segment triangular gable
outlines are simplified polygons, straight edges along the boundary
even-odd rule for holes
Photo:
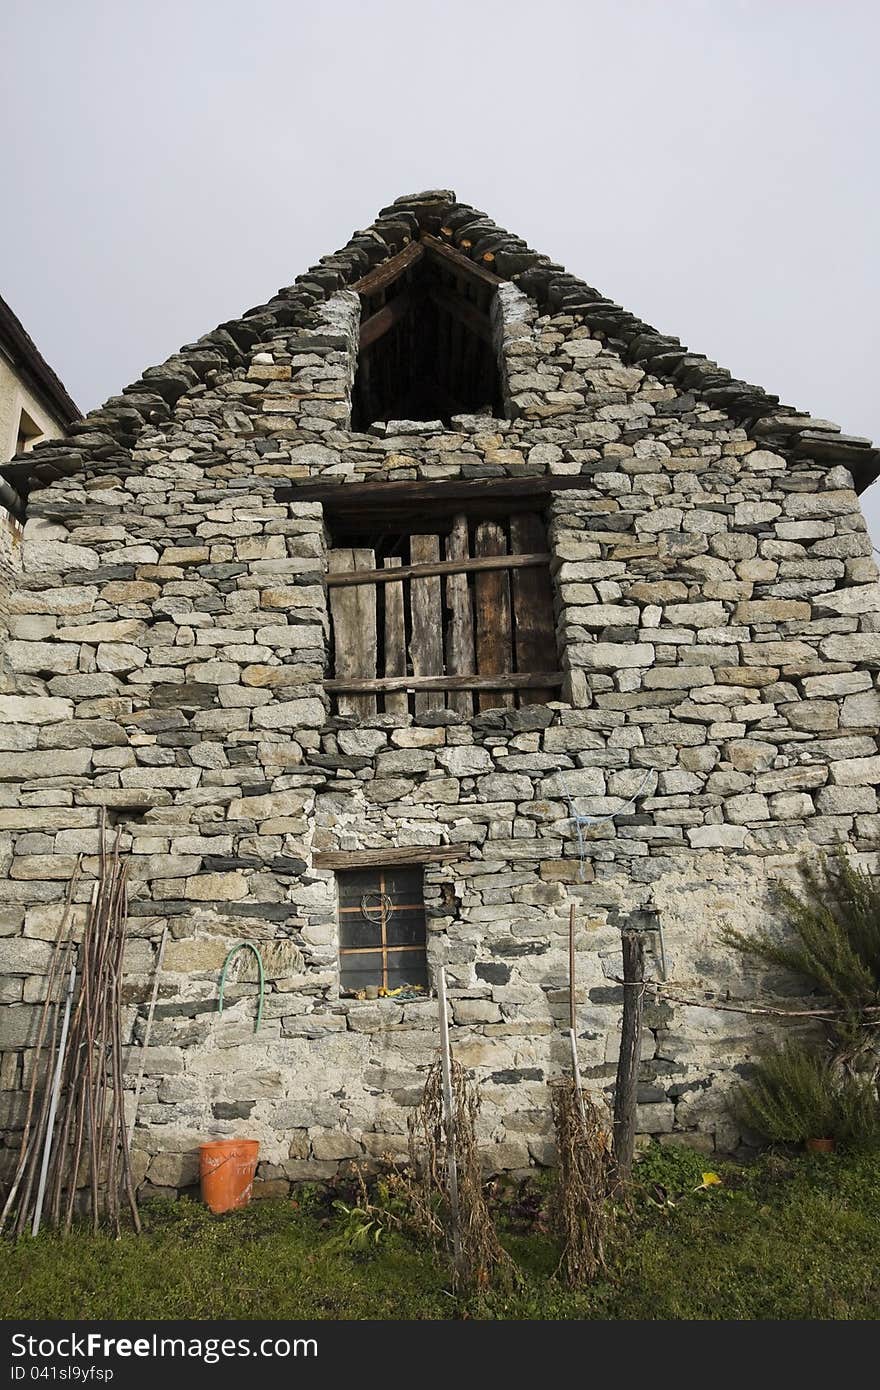
[[[177,400],[214,370],[245,367],[249,353],[287,328],[312,326],[314,307],[339,290],[367,286],[380,268],[392,270],[419,245],[441,255],[444,248],[477,273],[512,282],[535,302],[542,312],[575,314],[624,359],[730,416],[763,446],[791,458],[808,458],[827,466],[842,464],[852,471],[858,491],[864,490],[880,473],[880,452],[866,439],[843,435],[838,426],[785,406],[761,387],[733,378],[729,372],[619,306],[471,206],[459,203],[450,189],[403,196],[383,209],[367,229],[354,233],[342,249],[323,258],[268,301],[185,346],[71,427],[69,441],[41,444],[0,471],[24,498],[29,491],[76,472],[98,475],[130,468],[130,453],[142,429],[169,419]]]

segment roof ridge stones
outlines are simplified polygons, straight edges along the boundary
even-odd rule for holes
[[[382,209],[370,227],[354,232],[345,247],[323,258],[262,305],[224,323],[155,366],[71,427],[68,441],[42,443],[1,470],[23,494],[74,473],[100,475],[130,468],[132,452],[142,428],[169,420],[176,403],[191,387],[205,383],[213,371],[246,367],[251,352],[285,330],[314,328],[314,307],[358,279],[428,231],[522,290],[544,312],[576,315],[628,363],[637,365],[729,416],[768,447],[791,459],[809,458],[830,466],[843,465],[853,473],[857,490],[864,490],[880,471],[880,453],[867,439],[843,434],[839,426],[784,405],[764,388],[742,381],[704,355],[690,351],[678,338],[661,333],[471,206],[458,202],[453,190],[430,190],[401,197]]]

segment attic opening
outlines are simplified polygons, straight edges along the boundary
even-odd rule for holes
[[[426,235],[352,286],[361,298],[361,321],[357,370],[353,390],[352,428],[365,431],[373,422],[393,420],[439,420],[447,425],[455,414],[503,415],[503,402],[498,360],[491,320],[491,308],[500,279],[436,238]]]

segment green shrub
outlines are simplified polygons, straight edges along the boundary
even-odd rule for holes
[[[753,1076],[735,1094],[734,1107],[738,1119],[748,1128],[772,1143],[796,1143],[811,1138],[829,1137],[859,1148],[876,1147],[880,1141],[880,1106],[875,1083],[871,1077],[850,1075],[803,1041],[789,1040],[781,1048],[766,1052],[757,1065]]]
[[[846,1076],[842,1079],[838,1094],[840,1110],[838,1138],[848,1147],[855,1150],[868,1151],[880,1149],[880,1099],[875,1079],[867,1075]]]
[[[729,927],[722,935],[725,943],[770,964],[780,966],[812,980],[822,993],[830,997],[840,1014],[827,1023],[836,1056],[849,1058],[876,1049],[878,1010],[880,1003],[880,879],[853,865],[843,849],[832,856],[822,856],[817,865],[806,861],[802,868],[805,895],[801,896],[786,884],[779,885],[779,895],[788,913],[791,935],[781,940],[764,931],[750,937]]]

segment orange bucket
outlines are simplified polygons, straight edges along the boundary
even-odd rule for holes
[[[203,1143],[199,1147],[201,1197],[214,1214],[218,1214],[246,1206],[250,1200],[259,1152],[259,1141],[246,1139],[230,1139]]]

